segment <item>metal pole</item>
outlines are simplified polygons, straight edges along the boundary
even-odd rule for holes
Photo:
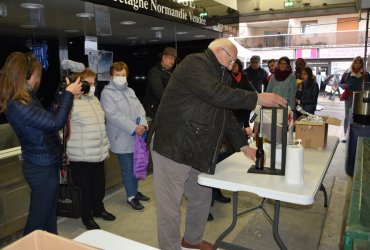
[[[367,9],[366,27],[365,44],[364,61],[364,72],[366,72],[367,64],[367,53],[368,41],[368,37],[369,21],[369,17],[370,9]]]

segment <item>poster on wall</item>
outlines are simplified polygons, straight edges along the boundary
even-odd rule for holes
[[[98,55],[98,81],[109,81],[110,79],[109,71],[110,67],[113,62],[113,52],[109,51],[99,50]]]

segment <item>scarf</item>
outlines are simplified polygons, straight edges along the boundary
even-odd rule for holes
[[[362,70],[361,70],[357,72],[353,71],[350,73],[350,76],[355,76],[353,77],[359,78],[363,76]]]
[[[233,73],[232,74],[233,77],[238,84],[240,83],[242,74],[241,74],[240,70],[236,75]]]
[[[277,68],[274,73],[275,79],[278,81],[284,81],[292,72],[292,70],[290,69],[285,70],[281,71],[281,70]]]

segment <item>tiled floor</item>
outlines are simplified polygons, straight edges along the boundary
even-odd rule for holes
[[[142,212],[137,212],[128,207],[125,202],[126,198],[121,186],[109,190],[105,200],[106,209],[117,216],[117,221],[107,222],[100,219],[95,219],[102,229],[151,246],[158,247],[156,228],[156,214],[155,199],[153,187],[153,176],[149,176],[146,180],[140,182],[140,191],[151,197],[151,201],[142,204],[147,208]],[[302,206],[287,204],[283,204],[281,211],[280,235],[289,249],[317,249],[320,239],[323,225],[327,210],[323,205],[323,193],[319,192],[313,205],[309,206]],[[242,216],[238,219],[238,223],[235,229],[227,239],[237,244],[245,245],[253,249],[278,249],[272,235],[272,228],[265,216],[260,210]],[[208,223],[205,232],[204,239],[214,242],[222,231],[228,226],[231,221],[232,204],[223,204],[216,201],[211,210],[216,220]],[[347,179],[344,169],[345,143],[340,143],[324,181],[330,200],[331,189],[335,177]],[[58,224],[59,234],[71,239],[86,231],[80,220],[68,219],[60,219]],[[334,116],[343,119],[343,103],[338,101],[332,102],[320,96],[320,104],[324,109],[316,113]],[[254,206],[261,201],[260,197],[242,192],[239,196],[239,211]],[[341,137],[343,127],[329,126],[329,134]],[[273,202],[268,200],[265,204],[267,211],[273,213]],[[184,199],[182,205],[183,215],[185,210],[186,200]],[[231,193],[224,191],[225,195],[231,196]],[[182,222],[182,232],[184,224]]]
[[[151,175],[139,183],[139,190],[151,198],[150,202],[142,202],[146,209],[141,212],[135,211],[127,206],[125,193],[121,185],[106,191],[105,203],[106,209],[117,217],[116,221],[110,222],[99,219],[95,219],[103,230],[158,248],[156,225],[156,212],[153,182],[153,176]],[[281,209],[280,234],[288,249],[295,249],[306,250],[318,249],[322,230],[327,211],[323,204],[323,193],[319,192],[313,205],[307,206],[301,206],[283,203]],[[226,240],[254,249],[266,249],[270,250],[279,249],[274,240],[272,233],[272,227],[260,210],[255,211],[242,216],[238,220],[238,224],[232,233],[228,236]],[[231,223],[232,205],[216,202],[211,211],[215,218],[213,222],[208,222],[205,230],[204,239],[214,243],[220,233]],[[348,179],[344,169],[344,159],[346,152],[345,143],[340,143],[324,180],[325,186],[330,200],[331,190],[335,178]],[[79,219],[58,218],[58,230],[60,235],[71,239],[87,231]],[[344,104],[338,100],[332,102],[320,96],[320,104],[324,109],[316,113],[320,115],[331,115],[343,120]],[[255,206],[261,201],[260,197],[242,192],[239,196],[239,211]],[[342,136],[343,127],[329,126],[329,135]],[[273,214],[273,201],[266,200],[265,207],[269,213]],[[181,207],[184,215],[186,203],[185,198]],[[184,216],[182,216],[182,233],[184,228]],[[224,191],[224,195],[231,196],[230,192]],[[332,249],[338,249],[337,245]]]

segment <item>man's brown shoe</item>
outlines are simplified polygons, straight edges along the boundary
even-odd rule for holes
[[[203,240],[200,244],[194,245],[187,243],[183,238],[181,244],[182,250],[212,250],[214,245],[209,242]]]

